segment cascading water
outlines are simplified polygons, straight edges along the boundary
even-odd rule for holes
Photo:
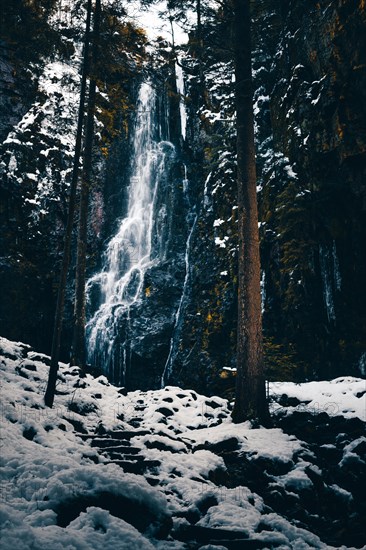
[[[127,215],[121,222],[117,233],[110,241],[105,252],[103,269],[87,282],[87,296],[95,295],[97,289],[101,304],[88,321],[86,328],[88,362],[103,369],[115,383],[125,384],[129,351],[128,340],[130,309],[140,298],[146,271],[154,262],[151,258],[154,206],[158,187],[165,170],[167,161],[176,151],[170,142],[161,140],[162,127],[158,117],[156,93],[150,83],[143,83],[140,89],[137,107],[138,111],[136,121],[132,149],[131,176],[128,191],[128,202]],[[163,242],[158,248],[163,250]]]
[[[186,138],[187,114],[184,99],[185,91],[183,70],[179,61],[175,65],[176,79],[177,91],[180,96],[180,101],[179,106],[181,126],[181,133],[184,141]]]
[[[342,282],[342,278],[341,278],[339,262],[335,241],[333,240],[332,250],[333,266],[334,282],[336,290],[339,291],[341,290]]]
[[[260,283],[261,293],[261,311],[263,315],[265,311],[266,299],[266,274],[265,270],[262,270]]]
[[[329,322],[336,322],[336,316],[335,302],[334,298],[335,292],[341,290],[341,276],[339,270],[339,265],[334,240],[331,254],[329,248],[325,245],[319,244],[319,252],[320,268],[323,285],[323,292],[324,302]]]
[[[182,292],[178,307],[175,314],[173,330],[171,338],[169,353],[163,371],[161,378],[161,387],[163,387],[169,382],[169,378],[172,372],[173,365],[177,355],[183,319],[183,313],[184,303],[187,297],[189,291],[191,275],[190,255],[192,238],[194,233],[198,217],[195,208],[192,208],[189,191],[189,181],[187,175],[187,168],[184,164],[183,194],[185,203],[187,210],[186,221],[188,233],[185,250],[185,275]],[[181,135],[184,141],[186,140],[187,114],[184,99],[185,91],[184,80],[184,76],[181,64],[178,61],[175,66],[177,91],[180,96],[179,111],[180,115]]]
[[[182,309],[187,292],[190,276],[190,252],[192,235],[193,235],[197,220],[197,216],[196,215],[187,238],[185,257],[185,277],[181,297],[178,308],[175,315],[175,321],[171,340],[169,353],[161,379],[161,387],[164,387],[169,380],[169,377],[171,373],[173,363],[176,355],[182,319]]]

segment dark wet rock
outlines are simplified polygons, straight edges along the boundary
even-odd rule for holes
[[[290,397],[286,394],[282,394],[279,399],[278,402],[281,406],[286,407],[295,407],[302,403],[305,404],[309,403],[309,401],[301,401],[295,397]]]
[[[105,427],[102,422],[103,421],[99,421],[98,424],[95,429],[95,434],[102,436],[106,435],[108,433]]]
[[[161,414],[165,417],[173,416],[174,414],[174,412],[172,410],[165,407],[160,407],[162,408],[156,409],[156,413],[157,412]]]
[[[366,390],[364,391],[362,391],[355,394],[357,398],[361,398],[365,395],[366,391]]]
[[[68,405],[68,409],[73,412],[74,412],[83,416],[85,416],[90,413],[95,412],[97,411],[98,407],[98,405],[94,403],[90,402],[76,401],[71,401]]]
[[[79,367],[73,367],[72,369],[65,371],[63,371],[63,375],[66,376],[78,376],[80,375],[80,371]]]
[[[148,485],[154,486],[152,487],[159,485],[160,479],[157,477],[153,477],[145,476],[146,481],[150,484]]]
[[[227,470],[221,467],[218,467],[213,470],[209,471],[208,478],[213,483],[218,486],[226,485],[228,483],[229,475]]]
[[[151,434],[152,433],[148,430],[135,429],[137,430],[118,430],[108,431],[107,433],[114,439],[124,440],[125,439],[129,440],[137,436],[143,436]]]
[[[98,455],[83,454],[82,457],[84,459],[89,460],[95,464],[100,464]]]
[[[200,519],[201,515],[199,511],[195,506],[192,506],[187,510],[177,514],[176,517],[182,517],[186,519],[191,525],[195,525]]]
[[[192,449],[192,444],[187,441],[183,440],[178,437],[173,436],[163,431],[157,431],[156,434],[164,437],[168,440],[172,440],[174,442],[178,442],[181,444],[183,443],[187,449]],[[180,430],[173,430],[175,435],[178,435],[182,433]],[[168,429],[172,429],[172,428],[168,426]]]
[[[310,443],[316,443],[320,445],[332,444],[336,441],[339,446],[342,439],[341,433],[346,433],[345,438],[350,438],[354,439],[365,434],[365,424],[358,418],[331,417],[326,413],[314,414],[302,411],[294,411],[292,414],[280,415],[275,419],[275,423],[287,433],[296,435],[298,438]]]
[[[274,458],[270,459],[264,456],[259,455],[251,458],[251,462],[257,467],[267,474],[277,476],[283,475],[289,472],[293,468],[294,464],[292,460],[288,460],[286,461]]]
[[[210,450],[212,452],[219,455],[235,451],[239,448],[239,443],[237,438],[233,437],[215,443],[205,442],[207,443],[200,444],[195,447],[194,450],[195,451],[202,449]]]
[[[179,449],[175,448],[173,444],[170,445],[168,442],[164,442],[160,440],[152,440],[154,439],[146,441],[144,443],[147,448],[154,449],[158,449],[164,451],[168,451],[174,453],[187,453],[187,450],[183,448],[184,449],[180,448]]]
[[[77,388],[85,388],[87,387],[87,383],[83,380],[80,377],[74,384],[73,386]]]
[[[206,495],[201,498],[196,504],[197,508],[198,508],[202,515],[205,515],[210,508],[214,506],[218,505],[218,501],[215,495]]]
[[[207,406],[212,408],[215,409],[223,406],[222,405],[222,404],[215,402],[217,401],[212,400],[211,401],[207,401],[205,402]]]
[[[196,541],[202,544],[220,545],[230,550],[235,550],[258,549],[268,547],[269,543],[273,547],[279,546],[274,542],[266,542],[253,538],[249,538],[248,533],[244,531],[205,527],[196,525],[184,524],[174,531],[174,537],[179,540],[187,542],[192,541]]]
[[[98,494],[88,495],[78,495],[59,504],[56,509],[57,517],[57,524],[62,527],[66,527],[76,518],[90,506],[95,506],[109,511],[111,515],[122,519],[133,526],[141,532],[149,531],[149,533],[157,537],[166,536],[171,528],[171,518],[166,514],[162,514],[160,510],[154,510],[146,504],[130,497],[106,492],[102,492]]]
[[[29,376],[26,371],[25,373],[24,370],[22,368],[17,366],[15,369],[15,372],[19,375],[24,378],[29,379]]]
[[[112,463],[117,465],[123,469],[126,473],[132,473],[137,475],[154,474],[158,474],[158,469],[161,464],[160,460],[140,460],[136,461],[124,460],[120,460],[116,459]]]
[[[37,431],[31,426],[31,427],[24,429],[23,433],[23,437],[24,437],[30,441],[33,441],[34,437],[37,435]]]
[[[37,366],[32,363],[26,363],[22,365],[23,368],[30,371],[35,372],[37,371]]]
[[[128,421],[129,425],[134,428],[139,428],[141,424],[142,420],[141,418],[134,418]]]
[[[343,454],[342,450],[338,449],[335,445],[321,445],[318,449],[318,454],[320,459],[325,461],[328,464],[338,464],[338,463],[341,459]]]
[[[66,420],[74,427],[75,431],[79,434],[87,434],[88,432],[82,422],[74,418],[68,417],[66,417],[65,420]]]
[[[341,433],[339,433],[335,438],[335,443],[338,448],[342,450],[343,450],[344,447],[351,442],[351,437],[347,434],[343,432]]]
[[[363,440],[357,445],[352,448],[352,453],[354,453],[358,455],[362,460],[366,462],[366,440]]]
[[[129,441],[127,445],[122,444],[119,442],[118,444],[110,445],[103,447],[99,446],[102,452],[111,456],[113,453],[117,453],[120,455],[137,455],[140,453],[140,449],[130,446]]]
[[[210,478],[212,482],[232,488],[244,485],[262,497],[268,509],[278,513],[298,525],[315,533],[324,541],[332,546],[349,545],[362,546],[362,538],[366,536],[363,518],[365,511],[363,488],[366,483],[366,464],[361,458],[365,449],[363,440],[353,447],[344,448],[351,442],[359,438],[365,427],[364,423],[358,420],[332,417],[325,413],[319,415],[298,411],[293,414],[279,415],[275,419],[275,424],[289,434],[295,433],[300,440],[307,441],[302,448],[294,453],[293,460],[283,461],[262,456],[251,456],[244,452],[239,453],[235,450],[216,451],[225,461],[226,471],[219,470],[211,473]],[[302,468],[310,482],[300,485],[294,480],[286,482],[286,475],[296,468]],[[348,528],[350,516],[354,529],[351,533]],[[339,437],[338,429],[346,430]]]
[[[93,447],[97,447],[103,449],[103,448],[114,447],[118,445],[130,446],[131,444],[129,440],[125,439],[118,439],[102,437],[96,437],[92,439],[91,440],[91,446]]]
[[[12,360],[14,360],[14,361],[18,359],[17,355],[11,353],[2,349],[1,350],[1,355],[5,358]]]
[[[28,353],[28,358],[34,361],[40,362],[48,366],[52,365],[51,364],[51,360],[50,357],[46,356],[47,355],[37,353],[35,352],[30,352],[32,353]]]

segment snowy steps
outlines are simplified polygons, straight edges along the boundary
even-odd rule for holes
[[[96,450],[101,457],[110,459],[103,463],[115,464],[123,469],[127,473],[133,473],[139,475],[143,475],[148,472],[154,473],[157,467],[161,465],[160,460],[147,460],[141,452],[141,448],[132,446],[130,439],[137,436],[153,435],[150,431],[146,430],[117,430],[100,434],[78,434],[81,439],[89,442],[91,447]]]
[[[108,440],[112,439],[117,440],[129,440],[134,437],[147,435],[152,433],[148,430],[141,430],[135,429],[137,430],[117,430],[112,432],[108,432],[101,434],[96,433],[94,434],[87,433],[89,434],[78,433],[77,436],[84,440]]]
[[[119,446],[98,447],[96,448],[100,448],[103,453],[106,454],[111,455],[112,453],[122,455],[120,454],[127,455],[137,455],[140,451],[140,449],[134,447],[121,445],[117,445]]]
[[[95,438],[91,439],[91,445],[92,447],[103,448],[113,448],[119,446],[129,447],[131,445],[130,440],[125,439],[121,439],[109,438],[111,439],[96,437],[98,438]]]
[[[178,452],[170,447],[166,441],[155,440],[155,436],[163,436],[168,440],[184,443],[185,447],[179,450],[184,453],[195,451],[206,446],[199,446],[195,448],[178,437],[169,436],[164,432],[155,433],[150,430],[142,430],[136,427],[136,429],[128,430],[118,430],[94,434],[79,434],[79,437],[91,446],[103,460],[104,464],[114,464],[122,468],[124,472],[143,476],[151,486],[159,486],[163,480],[159,472],[162,461],[147,459],[143,453],[143,448],[135,446],[131,443],[131,439],[138,436],[151,436],[143,441],[147,449],[153,448]],[[268,547],[268,543],[253,538],[249,539],[246,531],[234,531],[218,527],[214,528],[194,525],[198,518],[190,521],[188,517],[189,524],[179,525],[170,531],[170,539],[188,544],[190,548],[198,548],[204,544],[218,545],[229,550],[235,550],[258,549]],[[218,445],[216,451],[231,450],[236,448],[237,441],[223,444],[223,449]],[[208,511],[202,511],[202,517]]]
[[[353,487],[354,483],[348,478],[353,475],[352,465],[341,467],[340,478],[337,474],[338,463],[341,459],[346,440],[341,446],[338,431],[341,426],[344,432],[352,432],[356,438],[362,435],[364,428],[363,422],[330,419],[319,415],[315,417],[302,414],[300,418],[295,413],[291,419],[277,419],[278,423],[291,434],[300,429],[303,437],[308,436],[309,441],[300,451],[293,456],[294,463],[305,461],[309,463],[304,471],[314,485],[314,489],[307,493],[299,489],[290,501],[289,493],[281,486],[281,476],[285,476],[294,467],[291,461],[284,463],[262,457],[248,457],[239,454],[238,438],[233,437],[217,442],[209,442],[193,444],[177,434],[169,433],[167,428],[145,430],[130,423],[125,431],[120,427],[113,432],[99,429],[99,433],[80,436],[97,452],[101,462],[117,465],[125,472],[143,476],[148,483],[162,492],[170,499],[170,485],[166,483],[167,477],[174,479],[179,474],[173,471],[169,474],[161,471],[165,451],[172,453],[193,453],[201,451],[209,451],[224,459],[226,470],[213,470],[208,477],[196,480],[204,483],[206,478],[216,486],[231,488],[245,484],[251,490],[263,498],[268,513],[272,510],[280,513],[292,521],[300,521],[313,527],[314,521],[319,523],[318,530],[321,535],[332,540],[330,530],[335,531],[337,514],[325,514],[322,510],[328,500],[334,500],[333,505],[339,506],[339,498],[331,491],[332,483],[338,482],[342,487],[344,481],[346,489],[351,489],[354,497],[361,498]],[[230,530],[224,527],[208,527],[198,524],[205,516],[209,508],[216,505],[212,503],[202,507],[195,515],[189,510],[172,515],[173,526],[169,533],[169,538],[187,544],[187,548],[196,550],[203,545],[214,545],[230,550],[274,548],[281,545],[264,526],[264,533],[259,531],[250,535],[243,530]],[[329,488],[325,486],[317,471],[317,466],[327,471]],[[361,540],[361,529],[358,519],[355,523],[355,540]],[[321,443],[327,443],[327,447],[313,447],[313,440],[318,437]],[[149,448],[162,452],[157,455],[154,450],[152,457],[160,460],[149,460]],[[306,512],[299,508],[297,504],[297,493],[304,505]],[[334,458],[334,465],[330,464],[329,457],[330,452]],[[336,423],[338,429],[328,430]],[[318,519],[314,514],[321,514],[325,516]],[[333,522],[326,522],[328,515]],[[318,434],[318,422],[322,428]],[[361,506],[359,516],[361,517],[363,508]],[[353,450],[362,453],[357,447]],[[348,476],[347,468],[352,469]]]
[[[113,460],[107,463],[112,463],[117,465],[121,467],[126,473],[132,473],[138,475],[143,475],[146,473],[153,473],[161,464],[161,462],[157,460],[147,460],[143,458],[140,460],[133,461],[129,460]]]
[[[216,545],[220,547],[224,546],[228,550],[243,550],[250,549],[273,548],[280,545],[280,543],[276,544],[273,540],[269,541],[261,540],[257,538],[248,538],[248,534],[244,531],[220,528],[217,527],[213,528],[195,525],[183,525],[174,534],[175,539],[185,542],[197,541],[200,544]]]
[[[183,442],[179,437],[175,438],[164,433],[155,433],[150,430],[141,430],[137,428],[134,430],[118,430],[91,437],[83,437],[84,440],[89,440],[91,446],[102,456],[110,459],[107,463],[116,465],[122,468],[124,472],[143,476],[151,486],[157,486],[161,484],[162,479],[159,474],[160,460],[153,460],[145,458],[143,449],[133,446],[130,441],[133,437],[151,435],[144,443],[147,448],[157,448],[163,450],[173,450],[160,441],[154,441],[155,436],[163,435],[169,440]],[[170,538],[188,544],[190,548],[199,548],[202,544],[218,545],[229,550],[236,550],[257,549],[268,547],[268,542],[258,539],[248,538],[248,534],[244,531],[234,531],[217,527],[213,528],[195,525],[194,521],[187,525],[180,525],[170,532]],[[236,449],[237,441],[228,441],[221,446],[217,445],[216,451],[224,451]],[[186,448],[179,452],[193,452],[191,445],[187,444]],[[207,511],[202,511],[204,516]],[[272,544],[272,549],[277,545]]]

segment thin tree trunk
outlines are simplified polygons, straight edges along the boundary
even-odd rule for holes
[[[85,325],[86,319],[85,292],[86,253],[87,243],[88,213],[89,197],[92,179],[92,152],[94,132],[94,121],[96,90],[96,67],[98,47],[101,5],[100,0],[96,0],[94,20],[93,37],[92,76],[90,80],[85,140],[83,173],[82,178],[79,212],[76,273],[75,290],[74,323],[73,345],[72,348],[71,363],[84,369],[86,361],[85,346]]]
[[[197,0],[196,4],[197,18],[197,48],[198,52],[199,74],[199,82],[200,92],[202,99],[204,96],[205,84],[204,79],[203,64],[203,60],[202,60],[204,48],[203,41],[202,29],[201,8],[201,0]]]
[[[48,383],[44,398],[46,406],[52,407],[54,399],[57,377],[60,348],[64,310],[64,306],[67,278],[70,261],[70,257],[72,234],[76,205],[76,195],[80,161],[84,112],[85,107],[86,85],[88,69],[89,50],[91,9],[92,1],[88,0],[86,25],[84,43],[83,62],[78,119],[72,175],[70,190],[68,213],[67,223],[64,240],[63,258],[59,282],[56,308],[51,353],[51,362]]]
[[[237,124],[237,162],[239,246],[238,263],[238,324],[236,396],[232,419],[237,423],[249,419],[257,419],[263,422],[267,419],[267,409],[263,360],[260,279],[260,260],[258,226],[258,215],[256,191],[256,177],[253,110],[252,101],[250,15],[250,0],[234,0],[234,33]]]

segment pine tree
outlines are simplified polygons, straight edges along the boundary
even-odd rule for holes
[[[258,226],[258,215],[256,191],[256,177],[253,110],[252,103],[251,48],[250,0],[234,0],[234,45],[236,88],[237,130],[237,165],[239,253],[238,258],[238,322],[236,396],[233,417],[234,422],[241,422],[250,419],[256,419],[262,422],[266,421],[268,413],[265,390],[262,331],[260,281],[260,260]]]
[[[59,282],[56,308],[51,353],[51,362],[48,383],[44,399],[47,406],[52,407],[54,399],[58,367],[64,310],[64,306],[67,278],[70,261],[70,256],[72,235],[76,206],[76,195],[82,143],[82,135],[86,93],[86,86],[88,70],[90,31],[92,1],[88,0],[86,25],[84,42],[83,63],[79,105],[77,130],[73,163],[72,180],[71,179],[67,224],[65,232],[64,243],[63,257]]]
[[[89,197],[92,180],[92,152],[94,133],[94,119],[96,95],[96,67],[97,61],[101,6],[101,0],[96,0],[95,7],[93,35],[92,74],[90,78],[84,151],[83,160],[83,169],[80,198],[78,232],[76,273],[75,288],[73,344],[70,362],[84,369],[86,360],[85,353],[85,324],[86,320],[85,299],[86,250],[87,246],[88,213]]]

